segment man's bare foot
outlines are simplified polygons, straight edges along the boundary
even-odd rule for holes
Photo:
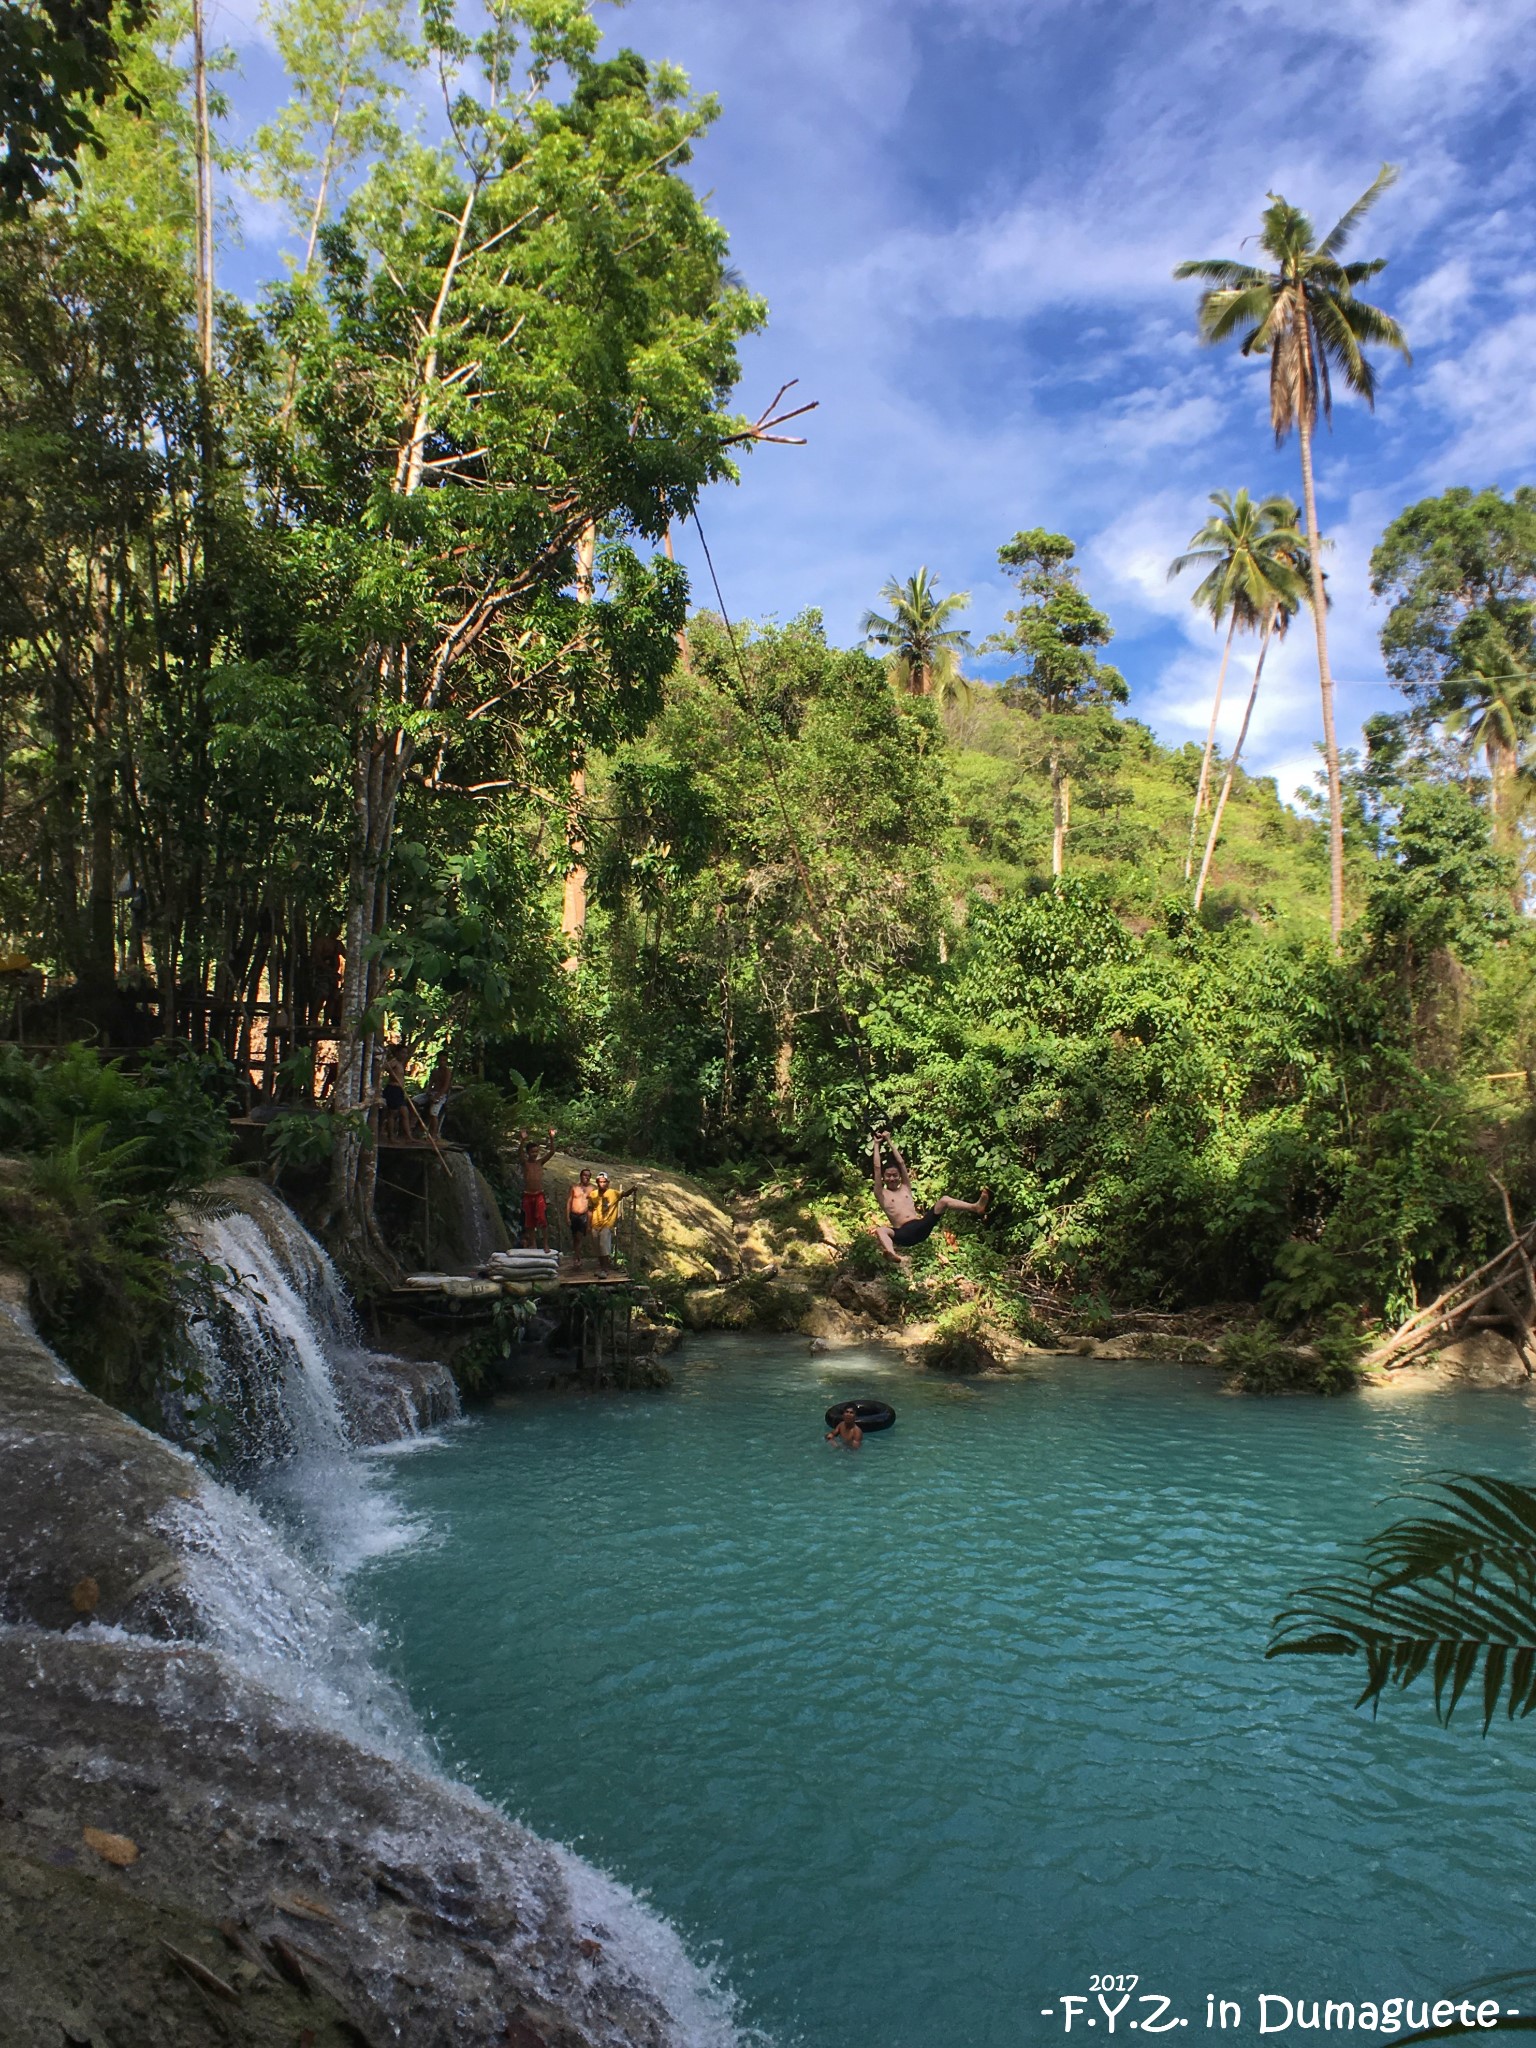
[[[992,1197],[991,1190],[984,1187],[979,1193],[977,1214],[979,1218],[983,1218],[987,1215]]]

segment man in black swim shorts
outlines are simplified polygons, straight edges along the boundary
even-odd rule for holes
[[[911,1263],[902,1254],[927,1240],[947,1210],[984,1217],[990,1201],[990,1191],[984,1188],[976,1202],[968,1202],[944,1195],[921,1212],[914,1197],[907,1165],[895,1146],[887,1129],[876,1132],[873,1141],[873,1175],[875,1192],[888,1223],[871,1227],[887,1256],[899,1264]],[[887,1149],[888,1157],[882,1156],[882,1142]]]

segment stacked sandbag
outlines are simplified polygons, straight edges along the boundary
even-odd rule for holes
[[[557,1251],[546,1251],[533,1248],[524,1248],[492,1254],[486,1269],[492,1278],[506,1285],[525,1287],[551,1284],[558,1278],[561,1257]]]

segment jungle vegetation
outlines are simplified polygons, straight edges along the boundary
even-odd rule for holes
[[[473,33],[442,3],[414,23],[396,0],[287,0],[274,17],[291,99],[237,160],[219,139],[218,64],[173,16],[120,23],[122,80],[89,109],[93,146],[20,192],[0,245],[0,1029],[113,1077],[68,1117],[36,1109],[47,1050],[0,1073],[12,1150],[129,1144],[117,1092],[196,1089],[219,1112],[256,1092],[305,1112],[329,1178],[321,1221],[356,1276],[388,1268],[373,1216],[371,1122],[387,1040],[467,1076],[461,1136],[537,1111],[575,1136],[749,1187],[775,1179],[854,1190],[872,1116],[894,1117],[922,1177],[997,1191],[984,1257],[1078,1295],[1170,1306],[1246,1299],[1283,1330],[1397,1316],[1504,1237],[1501,1182],[1530,1214],[1536,1028],[1528,753],[1536,714],[1536,492],[1455,489],[1402,512],[1372,559],[1401,714],[1374,722],[1359,758],[1334,745],[1312,443],[1334,373],[1369,398],[1367,346],[1403,338],[1354,292],[1379,266],[1340,255],[1383,180],[1325,237],[1277,198],[1260,237],[1271,267],[1201,263],[1203,334],[1269,357],[1274,429],[1300,436],[1304,505],[1223,489],[1181,563],[1253,696],[1271,637],[1309,611],[1324,693],[1327,799],[1310,814],[1215,745],[1169,750],[1130,711],[1109,616],[1084,587],[1072,537],[1034,526],[997,539],[1018,600],[986,650],[1008,674],[968,681],[961,598],[926,567],[874,591],[861,645],[837,647],[814,612],[756,626],[691,607],[668,531],[774,422],[733,411],[738,343],[765,319],[684,171],[716,107],[631,51],[604,61],[586,0],[499,0]],[[289,210],[294,260],[252,300],[220,289],[213,170]],[[443,81],[443,115],[418,133],[402,113],[416,72]],[[95,1151],[102,1199],[131,1199],[132,1162]],[[213,1156],[198,1124],[179,1186]]]

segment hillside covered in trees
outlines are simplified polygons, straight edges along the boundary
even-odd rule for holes
[[[220,156],[201,49],[179,18],[123,24],[117,76],[90,117],[100,142],[11,196],[0,244],[0,1024],[15,1042],[0,1080],[0,1142],[34,1158],[32,1194],[7,1197],[9,1245],[99,1247],[217,1161],[224,1112],[266,1105],[275,1153],[328,1176],[321,1223],[356,1277],[389,1273],[372,1205],[383,1060],[395,1046],[420,1074],[445,1054],[461,1083],[450,1126],[488,1156],[533,1115],[593,1144],[753,1186],[773,1181],[854,1193],[872,1124],[890,1118],[925,1185],[990,1186],[996,1206],[973,1258],[1083,1296],[1168,1305],[1258,1299],[1289,1328],[1397,1320],[1532,1212],[1536,1011],[1528,752],[1535,719],[1536,495],[1459,488],[1403,511],[1372,563],[1401,713],[1372,722],[1363,756],[1335,745],[1305,383],[1276,430],[1301,434],[1305,504],[1224,496],[1187,557],[1244,689],[1277,631],[1316,632],[1324,688],[1326,791],[1310,811],[1211,747],[1169,750],[1139,721],[1069,539],[1023,502],[998,554],[1019,601],[987,648],[1011,673],[986,683],[927,572],[887,591],[861,645],[838,648],[788,589],[776,624],[747,626],[693,603],[670,534],[782,419],[733,411],[738,343],[765,319],[684,172],[715,107],[631,52],[603,62],[585,5],[498,6],[474,35],[437,8],[415,30],[394,0],[360,6],[346,48],[306,0],[278,17],[292,99],[236,164]],[[1365,346],[1400,342],[1293,208],[1265,215],[1266,270],[1198,266],[1207,340],[1246,320],[1281,367],[1290,328],[1263,326],[1298,291],[1338,377],[1369,393]],[[249,299],[222,290],[209,188],[214,167],[290,210],[295,255]],[[415,70],[441,69],[451,118],[416,130],[401,111]],[[88,1045],[59,1083],[54,1049]]]

